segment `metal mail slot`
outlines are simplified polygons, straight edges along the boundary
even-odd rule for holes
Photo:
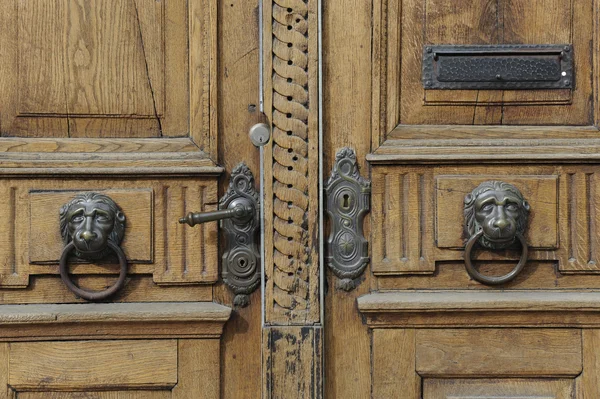
[[[573,87],[573,49],[571,45],[433,45],[425,46],[423,54],[423,84],[426,89],[564,89]]]

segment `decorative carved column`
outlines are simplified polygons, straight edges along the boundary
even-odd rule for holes
[[[263,4],[264,30],[264,55],[265,111],[273,126],[272,140],[264,150],[265,236],[265,327],[263,337],[263,397],[268,398],[283,397],[322,398],[321,379],[322,349],[319,289],[319,177],[318,76],[318,0],[265,0]]]

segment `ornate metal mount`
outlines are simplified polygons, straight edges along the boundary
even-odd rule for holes
[[[354,150],[346,147],[338,151],[333,169],[325,187],[327,210],[331,223],[331,227],[326,256],[326,262],[336,276],[341,279],[339,287],[348,292],[356,286],[353,280],[361,275],[369,262],[368,249],[368,243],[364,236],[363,229],[363,220],[370,207],[371,182],[360,176]]]
[[[521,193],[514,185],[499,181],[488,181],[481,184],[465,197],[464,202],[465,232],[470,237],[465,248],[464,258],[467,271],[472,278],[486,285],[497,285],[509,282],[517,276],[526,264],[528,253],[528,247],[524,236],[527,225],[530,206]],[[506,249],[513,245],[517,240],[521,243],[522,251],[520,259],[516,267],[506,275],[497,277],[484,276],[475,269],[472,263],[471,254],[473,247],[477,244],[484,248],[493,250]]]
[[[97,301],[106,299],[115,294],[124,286],[128,267],[126,257],[120,246],[125,232],[125,216],[117,204],[108,196],[96,193],[83,193],[77,195],[60,209],[60,226],[62,238],[65,245],[60,260],[59,267],[61,278],[67,287],[78,296],[89,301]],[[107,257],[112,251],[117,255],[120,266],[120,273],[116,283],[104,291],[89,291],[76,286],[71,279],[68,272],[68,258],[71,253],[80,259],[96,261]]]
[[[260,285],[260,254],[256,237],[260,227],[259,217],[260,201],[254,185],[254,179],[251,170],[242,162],[232,172],[228,189],[219,204],[220,211],[197,213],[190,213],[178,221],[193,226],[200,223],[219,220],[227,238],[227,245],[223,257],[223,265],[222,276],[224,281],[236,295],[233,305],[243,307],[249,303],[249,295]]]

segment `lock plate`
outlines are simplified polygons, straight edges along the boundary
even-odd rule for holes
[[[567,43],[559,45],[431,45],[425,46],[423,54],[423,85],[425,89],[568,89],[573,88],[573,47]]]
[[[354,279],[360,276],[369,262],[368,249],[368,244],[363,232],[363,220],[370,207],[371,182],[360,176],[355,153],[351,148],[344,148],[337,152],[335,163],[331,175],[326,184],[325,191],[327,202],[327,213],[331,222],[330,232],[325,260],[335,275],[341,279],[339,287],[347,291],[355,287]]]
[[[257,235],[260,228],[260,222],[259,218],[260,208],[259,195],[255,188],[253,175],[247,165],[241,163],[232,170],[228,190],[219,202],[219,209],[224,210],[233,210],[242,209],[238,216],[220,220],[226,239],[226,248],[223,254],[222,276],[224,283],[236,294],[234,305],[244,307],[249,303],[248,295],[257,289],[260,283],[260,268],[261,260],[258,246]]]

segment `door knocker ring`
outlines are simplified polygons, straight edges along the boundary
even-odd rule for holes
[[[59,267],[61,279],[68,289],[78,296],[89,301],[97,301],[106,299],[118,292],[125,284],[128,268],[127,259],[120,245],[125,231],[125,216],[117,204],[108,196],[96,193],[85,193],[77,195],[60,209],[60,225],[61,233],[65,246],[60,258]],[[120,267],[119,277],[113,285],[103,291],[91,291],[78,287],[69,276],[68,259],[72,252],[78,259],[97,261],[107,257],[112,252],[117,255]]]
[[[487,285],[499,285],[512,281],[523,269],[528,259],[528,246],[524,236],[527,225],[530,206],[521,193],[514,185],[499,181],[488,181],[481,184],[464,198],[465,233],[470,237],[465,247],[464,260],[467,272],[474,280]],[[501,249],[506,249],[513,245],[516,241],[520,241],[522,248],[521,255],[518,263],[512,271],[505,275],[496,277],[485,276],[475,269],[471,257],[473,247],[477,244],[486,249],[494,250]]]
[[[506,275],[495,277],[486,276],[478,272],[473,265],[471,258],[471,253],[473,248],[477,242],[483,235],[483,231],[480,231],[472,236],[465,247],[464,261],[468,274],[477,281],[487,285],[500,285],[511,281],[521,272],[527,262],[528,252],[528,247],[525,238],[520,234],[515,235],[521,243],[522,247],[521,255],[518,263],[514,269]]]
[[[101,291],[91,291],[83,289],[77,286],[71,279],[68,272],[68,255],[76,248],[74,243],[70,242],[64,249],[60,261],[59,267],[61,279],[68,289],[81,298],[91,301],[98,301],[106,299],[118,292],[124,285],[126,280],[128,267],[126,256],[121,248],[117,245],[110,241],[108,241],[107,246],[118,256],[120,267],[120,271],[118,279],[112,286],[105,290]]]

